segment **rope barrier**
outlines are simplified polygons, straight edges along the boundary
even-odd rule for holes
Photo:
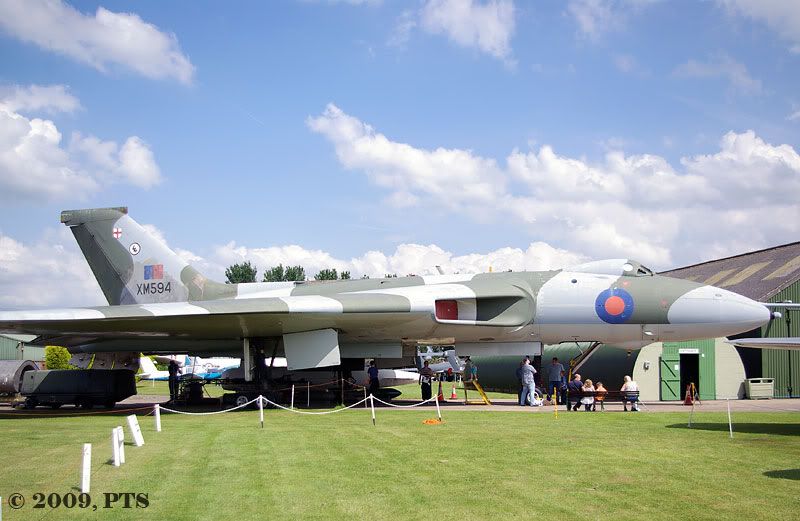
[[[198,416],[214,415],[233,411],[247,406],[257,401],[259,397],[242,404],[229,409],[225,409],[217,411],[198,413],[184,411],[180,411],[167,408],[162,406],[160,410],[180,414]]]
[[[345,410],[353,408],[368,400],[369,398],[364,399],[345,407],[328,411],[322,411],[316,412],[308,411],[304,411],[296,409],[291,409],[276,403],[264,397],[261,397],[265,402],[283,410],[299,414],[316,415],[323,415],[336,413],[341,412]]]
[[[435,397],[413,404],[409,405],[398,405],[386,402],[374,396],[375,401],[376,401],[388,406],[398,408],[411,408],[416,407],[435,400],[437,398]]]

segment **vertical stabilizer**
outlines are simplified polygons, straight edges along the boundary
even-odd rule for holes
[[[204,277],[164,244],[127,215],[127,207],[62,211],[61,222],[70,227],[106,298],[111,305],[175,302],[221,298],[235,294],[235,286],[218,283]]]

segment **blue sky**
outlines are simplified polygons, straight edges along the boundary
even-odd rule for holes
[[[328,265],[370,275],[430,272],[437,263],[449,271],[552,268],[593,258],[632,257],[662,269],[796,240],[800,226],[800,155],[800,5],[790,0],[706,2],[612,1],[529,2],[460,0],[400,1],[150,2],[51,2],[4,2],[0,12],[0,236],[0,306],[102,304],[102,299],[72,240],[57,224],[62,209],[126,205],[137,221],[154,226],[168,244],[216,278],[232,262],[249,259],[262,268],[279,262],[304,264],[310,273]],[[59,291],[46,286],[54,275],[70,281]]]

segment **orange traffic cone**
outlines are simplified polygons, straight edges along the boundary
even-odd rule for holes
[[[456,393],[456,389],[455,385],[453,385],[451,394],[450,399],[453,400],[457,400],[458,398],[457,394]]]
[[[690,406],[693,405],[693,399],[691,389],[691,384],[687,386],[686,392],[685,396],[684,405]]]
[[[442,386],[441,379],[439,382],[438,389],[438,393],[437,400],[440,401],[444,401]]]

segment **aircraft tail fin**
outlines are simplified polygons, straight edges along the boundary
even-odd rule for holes
[[[142,372],[146,374],[153,375],[158,371],[156,366],[150,358],[146,356],[141,356],[139,361]]]
[[[96,209],[72,210],[61,212],[61,222],[70,228],[110,305],[173,302],[222,298],[236,294],[235,286],[218,283],[206,278],[129,216],[125,207]]]

